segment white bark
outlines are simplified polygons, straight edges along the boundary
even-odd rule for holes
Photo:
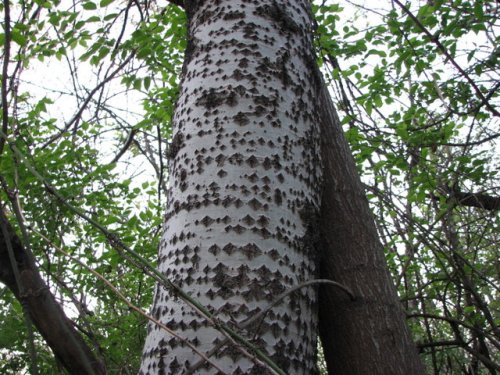
[[[159,268],[169,278],[214,312],[218,318],[234,326],[264,309],[277,295],[293,285],[315,278],[317,269],[314,242],[315,216],[319,206],[320,176],[318,117],[315,107],[318,82],[313,73],[314,56],[311,45],[311,23],[308,0],[287,0],[275,1],[225,0],[221,1],[188,1],[189,27],[189,42],[180,94],[174,118],[174,136],[170,152],[170,186],[166,219],[159,257]],[[267,352],[288,374],[314,374],[317,324],[315,290],[308,288],[294,294],[269,312],[260,326],[253,326],[241,333]],[[206,353],[223,337],[187,305],[164,289],[157,288],[152,314]],[[181,374],[201,358],[156,326],[150,324],[143,355],[141,374]],[[228,374],[266,373],[235,348],[225,346],[214,359]],[[205,366],[196,374],[215,374],[217,370]]]

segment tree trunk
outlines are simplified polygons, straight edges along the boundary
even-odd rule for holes
[[[4,213],[0,207],[0,282],[4,283],[14,294],[17,300],[25,306],[34,325],[46,341],[56,357],[70,374],[81,375],[99,375],[107,373],[105,366],[94,354],[83,338],[76,330],[41,277],[37,267],[31,261],[20,239],[9,224]],[[8,246],[12,246],[20,276],[21,284],[25,293],[20,292],[9,257]]]
[[[159,254],[159,270],[216,314],[218,319],[235,327],[261,311],[286,289],[317,277],[316,250],[313,246],[320,199],[319,121],[316,109],[319,81],[314,69],[314,56],[312,48],[310,4],[307,0],[271,1],[228,0],[224,1],[186,1],[189,26],[189,38],[180,94],[173,121],[173,139],[168,153],[170,177],[166,221]],[[288,374],[316,374],[317,297],[313,287],[301,289],[268,312],[262,322],[240,332],[269,355]],[[223,339],[220,333],[176,296],[158,286],[154,299],[152,314],[203,352],[207,352]],[[140,374],[183,374],[200,359],[192,350],[151,323],[144,350]],[[215,360],[227,374],[266,374],[262,366],[241,354],[237,347],[225,345],[216,355]],[[217,369],[206,366],[197,370],[195,374],[215,374]]]
[[[345,139],[337,116],[326,87],[324,85],[320,99],[322,152],[324,184],[320,221],[322,244],[321,278],[331,279],[344,285],[354,293],[356,300],[352,302],[343,292],[321,285],[319,295],[319,321],[320,333],[328,368],[330,374],[355,375],[363,374],[380,375],[420,375],[425,373],[408,330],[400,303],[388,269],[372,215],[348,145]]]

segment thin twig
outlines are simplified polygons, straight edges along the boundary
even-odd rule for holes
[[[111,164],[118,162],[118,161],[125,153],[128,149],[132,143],[134,139],[134,137],[138,130],[136,128],[132,128],[128,135],[126,140],[123,146],[118,153],[113,159],[110,163]]]
[[[468,74],[456,61],[443,44],[439,41],[438,37],[432,34],[420,21],[407,7],[398,0],[393,0],[415,23],[427,36],[438,48],[444,55],[447,59],[460,73],[469,83],[473,88],[477,95],[481,101],[481,105],[485,105],[490,112],[494,115],[498,117],[500,114],[490,103],[488,99],[482,92],[476,84]]]
[[[2,131],[6,134],[8,134],[8,117],[9,119],[8,111],[7,90],[8,72],[8,68],[10,57],[11,38],[10,17],[10,4],[9,0],[4,0],[4,54],[2,71],[1,94],[2,116]],[[0,155],[2,154],[6,140],[0,137]]]
[[[9,194],[8,185],[1,175],[2,188],[6,191],[12,206],[13,211],[15,215],[17,223],[20,229],[23,243],[24,245],[24,252],[26,261],[31,269],[37,269],[36,262],[31,246],[31,243],[19,199],[19,195],[16,191]],[[66,331],[67,336],[77,350],[81,358],[84,359],[85,355],[80,346],[76,341],[75,337],[68,331]],[[85,370],[89,374],[95,374],[95,372],[87,361],[83,361],[86,367]],[[20,290],[21,302],[25,293],[21,285],[17,285]],[[15,265],[17,268],[17,263]],[[34,349],[34,342],[33,347]]]
[[[17,147],[8,137],[4,132],[0,130],[0,137],[5,138],[13,152],[27,168],[35,178],[43,184],[48,192],[55,197],[72,212],[90,224],[104,234],[110,245],[119,252],[123,251],[129,255],[132,260],[159,283],[164,286],[190,306],[202,316],[214,325],[215,328],[225,335],[229,335],[234,340],[248,349],[261,361],[270,369],[281,375],[287,374],[266,354],[248,340],[239,334],[222,322],[215,322],[215,317],[207,308],[194,298],[171,281],[151,264],[148,260],[120,240],[116,234],[110,231],[104,226],[89,216],[79,208],[71,205],[65,197],[40,174]]]
[[[280,303],[286,297],[300,289],[314,285],[319,284],[326,284],[337,287],[346,293],[350,297],[351,301],[356,300],[355,296],[349,288],[337,282],[331,280],[325,279],[316,279],[314,280],[307,281],[292,287],[282,293],[270,304],[263,310],[258,314],[243,322],[241,326],[246,328],[254,323],[258,320],[263,319],[268,312],[274,307]]]
[[[326,279],[314,279],[294,286],[280,294],[276,299],[260,312],[256,315],[239,324],[239,329],[244,329],[252,325],[258,321],[264,319],[265,316],[270,310],[281,302],[288,296],[300,289],[318,284],[325,284],[340,288],[342,290],[350,297],[353,302],[356,298],[352,291],[347,287],[337,282]],[[228,343],[227,339],[220,342],[207,353],[208,357],[212,356]],[[191,375],[202,366],[205,364],[202,360],[193,365],[184,372],[184,375]]]
[[[227,375],[217,364],[211,361],[204,353],[200,351],[186,339],[180,336],[158,320],[143,311],[143,310],[132,303],[108,280],[102,275],[75,257],[63,250],[44,235],[33,228],[31,228],[32,232],[39,236],[48,244],[54,248],[54,249],[78,264],[90,272],[95,276],[105,283],[107,287],[111,289],[129,308],[135,311],[164,330],[177,339],[184,343],[203,359],[220,372]]]
[[[41,149],[44,149],[52,143],[62,137],[66,131],[70,128],[75,121],[79,120],[85,110],[95,94],[100,90],[120,72],[131,60],[135,56],[135,51],[133,51],[110,75],[106,77],[90,91],[83,103],[75,114],[65,125],[59,132],[48,139],[41,147]]]

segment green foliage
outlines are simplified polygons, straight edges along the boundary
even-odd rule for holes
[[[171,132],[170,125],[185,41],[185,14],[176,7],[146,9],[108,0],[98,2],[88,1],[69,6],[55,2],[32,3],[14,2],[10,6],[12,73],[8,83],[9,125],[8,134],[29,162],[69,203],[112,231],[129,246],[154,263],[161,231],[166,172],[164,154]],[[85,331],[90,344],[98,348],[111,372],[116,374],[136,372],[145,335],[145,318],[130,310],[112,291],[85,268],[58,252],[60,248],[101,274],[134,304],[147,312],[152,301],[153,281],[111,247],[106,237],[89,223],[77,217],[50,192],[6,146],[0,158],[0,173],[4,189],[0,190],[0,204],[6,205],[10,221],[20,229],[12,214],[13,208],[7,192],[17,191],[25,222],[28,227],[32,249],[45,278],[71,318]],[[21,309],[9,291],[2,292],[0,359],[0,373],[13,374],[29,368],[28,343]],[[39,371],[43,374],[61,373],[42,340],[36,337]],[[39,80],[39,74],[48,78],[43,81]],[[6,43],[2,33],[1,45]],[[15,68],[17,61],[23,69]]]
[[[498,100],[498,74],[493,64],[498,64],[497,38],[493,30],[497,16],[496,4],[490,1],[432,1],[425,4],[413,2],[379,8],[332,5],[315,9],[318,24],[317,49],[331,83],[346,135],[365,183],[387,253],[387,259],[409,317],[409,322],[430,373],[462,373],[466,368],[475,373],[490,373],[498,340],[492,334],[499,316],[498,311],[495,267],[498,219],[494,212],[484,209],[476,197],[477,208],[466,203],[462,193],[475,193],[498,198],[498,180],[495,141],[498,135],[498,116],[494,108]]]

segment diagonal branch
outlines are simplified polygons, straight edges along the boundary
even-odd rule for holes
[[[464,192],[455,187],[442,186],[438,189],[439,193],[443,194],[449,199],[454,201],[457,205],[470,207],[474,207],[483,209],[491,211],[500,211],[500,197],[495,196],[482,193]],[[439,200],[439,196],[433,196],[433,199]]]
[[[120,240],[116,234],[110,231],[104,226],[93,219],[82,210],[70,204],[64,196],[55,188],[28,162],[26,158],[2,130],[0,130],[0,137],[4,138],[13,152],[28,169],[36,179],[42,183],[47,191],[72,212],[90,224],[95,228],[105,235],[110,245],[123,257],[131,261],[146,274],[152,277],[180,298],[213,325],[218,330],[226,336],[242,345],[239,349],[247,355],[248,351],[252,353],[251,359],[265,364],[272,373],[276,373],[280,375],[285,375],[278,365],[265,353],[226,324],[215,320],[215,316],[207,308],[169,279],[161,272],[157,269],[144,257]]]
[[[105,86],[109,82],[131,61],[135,54],[135,50],[113,71],[106,77],[100,82],[90,91],[85,100],[77,112],[65,125],[59,132],[48,139],[41,147],[41,150],[45,148],[55,141],[62,137],[67,130],[77,121],[79,120],[95,94]]]
[[[86,375],[104,375],[108,372],[101,360],[96,357],[88,345],[77,331],[60,306],[42,278],[36,265],[29,261],[29,257],[24,246],[12,227],[8,222],[4,211],[0,209],[0,220],[4,230],[0,231],[0,282],[4,283],[13,293],[17,300],[27,308],[32,321],[51,349],[56,357],[70,373]],[[24,291],[20,291],[14,275],[14,271],[10,264],[7,248],[8,244],[12,246],[15,256],[15,260]]]
[[[481,105],[485,105],[488,110],[494,115],[498,117],[500,114],[489,102],[489,98],[484,96],[482,92],[471,77],[468,74],[456,61],[443,44],[439,41],[438,37],[432,34],[420,21],[407,7],[398,0],[393,0],[415,23],[424,33],[438,48],[450,62],[469,83],[473,88],[477,95],[481,101]]]
[[[481,208],[492,211],[496,211],[500,210],[500,197],[492,196],[480,193],[467,193],[459,191],[454,191],[453,194],[454,198],[457,200],[458,204],[465,206]]]
[[[217,364],[209,359],[204,353],[200,351],[189,341],[179,335],[157,319],[146,313],[139,307],[130,302],[124,294],[119,290],[107,279],[101,274],[96,271],[77,258],[71,255],[60,248],[41,233],[33,229],[31,230],[42,238],[45,242],[69,259],[78,264],[84,268],[106,284],[107,287],[132,310],[133,310],[148,320],[152,322],[186,345],[197,354],[204,359],[204,363],[208,363],[223,375],[227,375]]]
[[[255,326],[257,322],[262,321],[267,314],[272,308],[281,303],[284,299],[300,289],[317,285],[324,284],[338,288],[347,294],[352,302],[357,299],[356,297],[349,288],[341,284],[331,280],[325,279],[316,279],[307,281],[294,286],[286,290],[282,293],[272,302],[265,308],[256,315],[253,316],[238,324],[239,329],[246,329],[250,327]],[[227,338],[218,343],[207,353],[208,357],[215,355],[221,348],[230,342]],[[194,364],[184,372],[184,375],[192,375],[201,367],[206,363],[202,360]]]

